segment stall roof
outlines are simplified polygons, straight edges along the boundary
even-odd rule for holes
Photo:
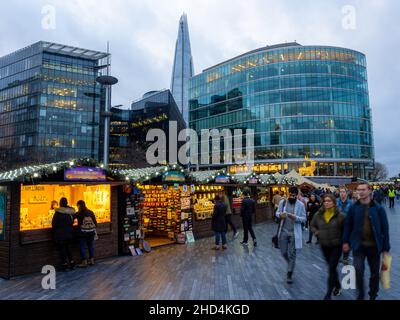
[[[8,182],[17,181],[22,179],[28,176],[38,178],[46,173],[55,173],[66,166],[71,164],[71,161],[65,161],[49,164],[37,165],[24,167],[10,171],[0,173],[0,182]]]
[[[130,169],[118,170],[117,172],[127,178],[127,180],[131,180],[136,181],[144,179],[149,180],[154,176],[158,176],[157,175],[162,173],[165,169],[165,167],[158,166],[160,167],[152,167],[137,169]]]

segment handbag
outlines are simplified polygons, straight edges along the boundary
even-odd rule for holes
[[[279,249],[279,237],[284,224],[284,221],[286,221],[286,219],[280,219],[278,227],[277,232],[272,238],[272,244],[274,248]],[[285,199],[283,204],[282,209],[284,209],[286,205],[286,199]]]
[[[386,290],[390,289],[390,274],[392,258],[389,254],[387,256],[386,254],[383,258],[381,269],[380,280],[383,287]]]

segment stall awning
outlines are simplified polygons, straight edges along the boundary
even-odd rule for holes
[[[23,167],[15,170],[0,173],[0,182],[9,182],[22,180],[26,178],[30,179],[31,178],[39,178],[44,175],[56,173],[61,169],[74,163],[70,161],[64,161],[55,163]]]

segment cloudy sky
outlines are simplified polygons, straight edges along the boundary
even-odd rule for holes
[[[113,72],[120,80],[114,91],[113,104],[129,106],[132,100],[139,98],[145,92],[156,89],[169,88],[170,84],[174,49],[177,35],[179,18],[183,12],[187,12],[196,73],[233,56],[264,46],[296,40],[302,45],[321,45],[342,46],[361,51],[367,55],[370,94],[376,147],[375,151],[377,160],[387,165],[392,176],[400,173],[400,65],[399,61],[400,45],[400,0],[301,0],[272,0],[126,0],[16,0],[10,1],[0,0],[1,17],[0,24],[0,56],[6,54],[40,40],[50,41],[103,51],[108,39],[111,43]],[[54,8],[55,20],[47,19]]]

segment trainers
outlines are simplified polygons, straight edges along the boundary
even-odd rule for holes
[[[214,246],[212,249],[217,251],[220,250],[220,246]]]
[[[239,232],[237,232],[235,233],[233,238],[236,239],[238,238],[239,234]]]
[[[246,246],[248,245],[248,242],[245,242],[243,241],[239,244]]]
[[[341,288],[335,288],[333,292],[333,295],[336,296],[340,296],[342,292]]]
[[[88,262],[85,258],[84,260],[82,260],[81,264],[80,264],[76,267],[81,268],[87,268],[88,266]]]
[[[95,265],[95,261],[94,258],[92,258],[88,260],[88,265],[90,266],[94,266]]]
[[[227,250],[228,249],[227,245],[223,245],[222,249],[223,247],[223,250]]]

